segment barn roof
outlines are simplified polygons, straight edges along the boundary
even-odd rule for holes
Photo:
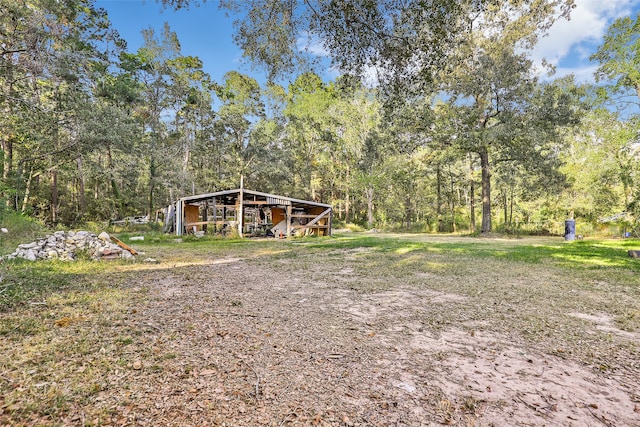
[[[255,196],[257,199],[264,200],[270,205],[280,205],[296,207],[311,206],[316,206],[326,208],[332,208],[332,205],[317,202],[298,199],[285,196],[266,193],[244,189],[234,189],[232,190],[227,190],[210,193],[196,195],[184,197],[179,200],[189,204],[193,204],[217,197],[226,196],[239,196],[240,192],[243,191],[243,199],[247,196]]]

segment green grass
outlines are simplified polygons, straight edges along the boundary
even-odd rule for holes
[[[361,235],[343,235],[333,239],[307,240],[305,247],[320,250],[344,250],[360,248],[371,248],[376,251],[392,254],[406,255],[411,253],[428,252],[436,252],[453,256],[468,256],[479,260],[492,259],[537,264],[543,263],[574,269],[595,269],[609,267],[640,271],[640,261],[629,257],[627,250],[640,248],[640,239],[598,240],[565,242],[560,238],[546,238],[544,244],[539,242],[540,239],[532,239],[530,244],[527,239],[509,240],[498,242],[477,238],[460,238],[453,242],[437,242],[437,237],[427,242],[408,241],[394,237],[384,237]]]
[[[37,238],[45,235],[48,231],[44,225],[28,217],[2,207],[0,207],[0,228],[8,229],[8,233],[0,233],[0,256],[13,252],[19,244],[31,242]]]
[[[222,239],[206,236],[200,239],[188,236],[177,242],[175,237],[151,233],[145,236],[145,240],[129,242],[130,235],[119,235],[121,239],[150,256],[158,256],[166,261],[183,262],[199,258],[221,256],[232,253],[241,256],[256,256],[277,259],[294,259],[311,254],[319,254],[328,259],[342,260],[345,251],[366,250],[366,254],[361,254],[363,268],[381,268],[390,274],[402,274],[405,270],[424,268],[426,256],[438,256],[438,262],[430,261],[432,269],[455,274],[468,274],[467,269],[456,267],[457,260],[464,258],[466,264],[490,262],[516,263],[553,266],[558,268],[582,271],[625,271],[640,272],[640,260],[628,257],[626,250],[640,248],[640,239],[579,241],[567,243],[558,238],[535,239],[489,240],[478,238],[456,238],[451,240],[430,236],[428,241],[421,240],[421,235],[414,235],[410,238],[361,234],[350,234],[327,238],[302,238],[289,241],[276,240]],[[0,287],[0,310],[6,310],[26,302],[36,302],[45,298],[51,293],[82,288],[90,290],[93,282],[98,282],[112,271],[117,271],[127,265],[125,261],[107,262],[80,260],[75,262],[55,261],[28,262],[21,259],[1,264],[0,271],[3,277]]]

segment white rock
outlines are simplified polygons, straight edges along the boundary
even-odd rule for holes
[[[36,260],[36,256],[35,252],[31,249],[28,249],[25,254],[25,258],[30,261],[34,261]]]
[[[104,232],[101,232],[98,236],[99,239],[105,242],[111,243],[112,242],[110,237],[108,233]]]

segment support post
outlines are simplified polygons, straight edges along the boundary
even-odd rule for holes
[[[291,224],[292,206],[288,204],[286,211],[286,236],[288,239],[291,235]]]
[[[238,233],[240,238],[244,237],[243,236],[243,224],[244,220],[243,203],[243,176],[241,176],[241,182],[238,200],[238,208],[237,212],[238,228]]]
[[[175,232],[177,236],[181,236],[183,234],[184,218],[184,201],[179,199],[176,203]]]
[[[333,211],[332,209],[329,216],[328,227],[328,235],[331,236],[332,236],[332,231],[333,215]]]

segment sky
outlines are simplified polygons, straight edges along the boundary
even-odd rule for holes
[[[182,47],[182,55],[198,56],[203,62],[205,71],[210,74],[214,81],[221,82],[225,73],[234,70],[249,74],[261,81],[265,76],[258,70],[253,69],[242,60],[242,52],[233,42],[233,19],[218,8],[218,1],[211,0],[200,6],[192,6],[187,10],[176,11],[164,9],[153,0],[96,0],[95,6],[107,10],[112,25],[127,42],[129,51],[134,52],[143,45],[141,31],[148,28],[153,28],[159,33],[166,21],[177,35]],[[532,54],[532,59],[539,64],[543,58],[556,67],[555,77],[560,77],[571,73],[575,74],[578,81],[589,82],[594,80],[593,74],[598,65],[589,61],[589,57],[596,51],[609,25],[616,19],[623,16],[634,16],[640,12],[640,0],[575,0],[576,5],[569,20],[561,20],[556,22],[547,36],[542,39]],[[327,68],[325,75],[331,78],[336,78],[336,70]],[[319,47],[318,52],[324,51]]]

